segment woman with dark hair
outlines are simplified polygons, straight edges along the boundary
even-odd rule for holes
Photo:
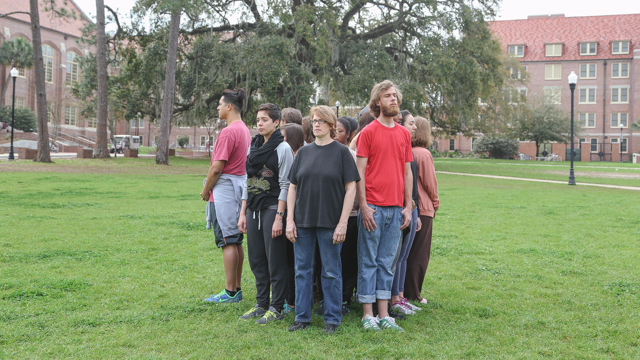
[[[351,117],[345,117],[349,120],[350,124],[351,131],[350,136],[347,140],[347,146],[349,145],[355,136],[357,132],[358,125],[358,121],[355,118]]]
[[[310,116],[306,116],[302,118],[302,123],[303,131],[305,136],[305,140],[306,144],[310,144],[314,142],[315,138],[315,136],[313,133],[313,127],[311,123],[311,118]]]
[[[371,114],[370,110],[365,110],[362,114],[360,118],[359,127],[358,127],[356,135],[355,134],[349,146],[350,149],[355,151],[357,146],[357,142],[358,136],[362,129],[371,123],[376,118]]]
[[[298,151],[304,144],[304,134],[302,126],[295,123],[287,123],[281,127],[281,131],[285,141],[288,143],[293,151],[294,155],[296,155]]]
[[[247,177],[244,187],[242,199],[242,208],[237,225],[240,231],[247,234],[248,249],[250,266],[255,278],[257,304],[239,318],[245,320],[260,318],[255,322],[262,324],[284,319],[283,311],[288,290],[287,241],[283,233],[283,226],[289,182],[288,177],[293,158],[293,152],[278,128],[281,117],[280,109],[274,104],[268,103],[259,105],[256,120],[259,133],[252,140],[246,163]],[[270,302],[270,289],[272,298]]]
[[[290,172],[290,184],[287,202],[288,209],[286,231],[287,238],[294,243],[295,255],[296,309],[295,322],[289,327],[289,331],[295,331],[307,328],[311,323],[313,296],[313,275],[316,243],[318,244],[322,266],[322,285],[325,298],[324,309],[325,333],[333,334],[342,321],[342,281],[340,251],[346,235],[348,219],[356,193],[356,181],[360,180],[356,165],[350,152],[345,146],[333,140],[336,134],[336,116],[334,110],[326,106],[316,106],[311,109],[313,128],[316,137],[315,142],[300,149],[295,159]]]
[[[337,134],[335,140],[343,144],[348,146],[347,140],[350,136],[351,130],[351,125],[347,118],[345,117],[341,117],[337,119],[337,126],[336,130]]]
[[[410,165],[413,177],[412,207],[411,225],[404,229],[401,240],[401,245],[398,256],[391,292],[391,309],[398,313],[406,315],[411,315],[422,309],[408,302],[404,295],[407,259],[415,237],[416,231],[420,229],[419,210],[418,206],[419,200],[418,187],[417,183],[418,177],[418,173],[417,163],[414,154],[414,159]],[[407,129],[413,138],[416,132],[415,119],[408,110],[402,110],[399,114],[399,124]]]
[[[440,205],[438,194],[437,183],[432,155],[428,149],[432,142],[431,131],[431,125],[427,119],[420,117],[416,117],[416,132],[412,140],[413,154],[418,166],[419,218],[421,222],[421,228],[417,232],[407,260],[404,296],[410,300],[416,300],[426,305],[427,300],[421,296],[421,290],[429,262],[431,246],[433,218]]]

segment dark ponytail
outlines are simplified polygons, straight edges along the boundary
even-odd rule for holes
[[[232,90],[228,89],[224,90],[222,95],[223,101],[227,104],[231,104],[237,112],[241,112],[246,95],[244,89],[241,88],[237,91]]]

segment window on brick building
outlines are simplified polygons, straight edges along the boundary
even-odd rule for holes
[[[525,79],[525,77],[526,67],[524,67],[522,71],[515,67],[511,67],[510,70],[510,74],[512,79]]]
[[[517,57],[524,57],[524,45],[509,45],[508,48],[508,53],[510,56]]]
[[[561,78],[562,66],[561,64],[548,64],[546,65],[545,66],[545,80],[560,80]]]
[[[621,123],[625,129],[628,127],[628,114],[626,113],[612,113],[611,116],[611,120],[610,127],[613,128],[619,128]]]
[[[562,56],[562,44],[546,44],[545,47],[545,56],[550,57],[557,57]]]
[[[97,126],[97,119],[95,118],[89,118],[87,121],[87,127],[92,128],[96,128]]]
[[[478,139],[477,137],[473,137],[471,140],[471,149],[472,151],[476,151],[477,143],[478,143]]]
[[[611,103],[628,103],[628,88],[624,87],[625,88],[612,88],[611,91]]]
[[[596,88],[580,88],[579,91],[579,103],[582,104],[595,104],[596,102]]]
[[[21,68],[17,68],[18,72],[18,76],[23,78],[26,77],[26,71],[24,67],[19,67]]]
[[[48,123],[51,123],[52,121],[52,117],[53,113],[52,104],[49,102],[47,102],[47,119]]]
[[[622,139],[621,149],[620,149],[622,153],[627,153],[627,139],[625,138]],[[616,138],[611,138],[611,142],[612,144],[616,144],[620,143],[620,138],[618,137],[614,137]]]
[[[24,108],[24,98],[15,98],[15,107],[18,108]]]
[[[588,43],[581,43],[580,46],[580,55],[596,55],[597,51],[597,43],[595,42],[592,42]]]
[[[544,98],[547,103],[554,104],[561,104],[561,88],[545,88],[544,91]]]
[[[590,141],[590,152],[594,153],[598,152],[598,139],[596,138],[591,138]]]
[[[449,142],[449,151],[455,151],[455,143],[456,143],[455,139],[450,139]]]
[[[53,48],[49,45],[44,44],[46,45],[42,45],[42,49],[44,65],[45,81],[49,83],[53,83],[53,58],[54,52]]]
[[[144,120],[131,120],[131,127],[134,128],[144,128],[145,124],[144,125]]]
[[[629,76],[629,63],[613,63],[611,69],[612,72],[611,77],[614,78],[628,78]]]
[[[594,63],[589,63],[587,64],[580,64],[580,78],[583,79],[595,79],[596,77],[597,71],[596,64]]]
[[[65,106],[65,124],[67,125],[76,126],[76,118],[77,108],[73,106]]]
[[[78,61],[77,59],[78,55],[72,51],[68,51],[67,54],[67,59],[66,80],[66,84],[70,85],[78,81],[78,76],[79,70]]]
[[[580,113],[579,116],[580,125],[584,128],[595,128],[595,113]]]
[[[629,41],[615,41],[613,42],[612,43],[612,53],[613,55],[620,54],[629,54]]]
[[[579,141],[579,143],[586,143],[586,138],[580,138]]]

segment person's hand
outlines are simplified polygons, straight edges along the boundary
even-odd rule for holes
[[[337,244],[341,243],[345,241],[346,237],[347,224],[345,223],[339,223],[335,230],[334,229],[333,238],[333,244]]]
[[[203,201],[209,201],[210,196],[209,195],[209,191],[205,191],[203,188],[203,190],[200,194],[201,197]]]
[[[287,221],[286,232],[286,237],[293,243],[295,243],[297,235],[297,229],[293,219]]]
[[[416,233],[418,230],[419,232],[422,226],[422,224],[420,219],[418,216],[417,220],[417,224]]]
[[[246,226],[247,223],[245,214],[240,214],[237,226],[238,226],[239,231],[243,233],[244,234],[246,234],[247,231]]]
[[[411,219],[411,209],[407,207],[406,207],[402,209],[402,216],[403,222],[401,227],[401,231],[402,230],[406,228],[410,225]]]
[[[272,238],[274,238],[274,239],[279,236],[282,235],[283,231],[282,227],[283,219],[281,216],[277,215],[276,214],[275,219],[272,228]]]
[[[378,228],[374,220],[373,215],[374,214],[376,210],[373,209],[367,205],[363,206],[360,210],[361,212],[361,217],[363,225],[367,231],[373,231]]]

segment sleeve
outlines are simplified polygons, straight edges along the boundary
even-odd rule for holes
[[[437,181],[435,173],[435,169],[431,153],[427,149],[425,158],[423,163],[418,166],[418,170],[421,176],[423,182],[423,186],[432,202],[434,207],[434,210],[438,210],[439,206],[439,201],[437,185]]]
[[[405,163],[407,162],[411,162],[414,160],[412,151],[411,142],[411,137],[410,133],[407,132],[405,136],[406,149],[405,152]]]
[[[232,142],[229,141],[229,138],[226,133],[220,135],[217,140],[215,144],[213,158],[212,156],[213,161],[219,161],[217,160],[227,161],[229,160],[231,153]]]
[[[290,184],[293,184],[297,186],[298,183],[297,178],[297,174],[299,166],[301,156],[301,152],[299,150],[298,153],[295,157],[292,165],[289,172],[288,177]]]
[[[277,148],[279,168],[279,176],[280,194],[277,200],[287,201],[288,190],[290,182],[289,179],[289,173],[294,159],[293,152],[288,143],[282,142]]]
[[[245,181],[243,186],[242,197],[241,199],[243,200],[247,200],[248,198],[247,183],[248,185],[248,176],[247,179]],[[251,146],[249,146],[249,148],[247,152],[247,158],[249,155]]]
[[[367,126],[359,133],[358,138],[356,143],[357,147],[357,157],[362,157],[367,158],[369,157],[370,143],[371,140],[370,135],[368,130],[367,132]]]
[[[342,175],[344,184],[354,181],[358,182],[360,179],[359,173],[355,162],[351,153],[346,146],[342,150],[342,158],[343,168]]]

